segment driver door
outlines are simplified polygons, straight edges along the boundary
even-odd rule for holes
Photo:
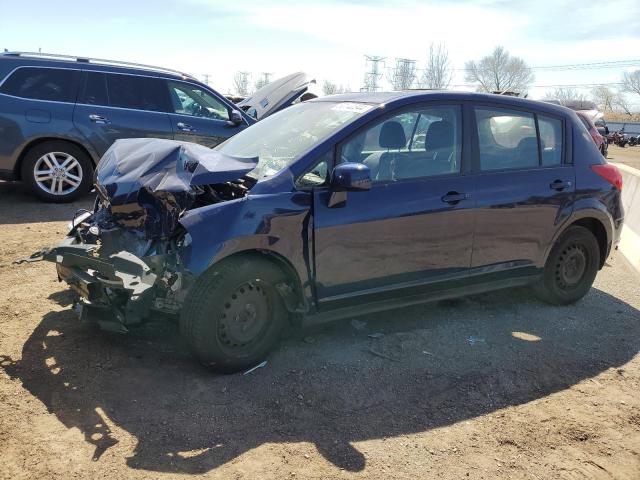
[[[230,113],[228,107],[218,99],[200,86],[186,82],[176,81],[167,81],[171,105],[170,117],[175,140],[197,143],[209,147],[213,147],[242,130],[246,124],[235,125],[229,124]]]
[[[319,301],[326,305],[356,296],[371,295],[378,300],[382,294],[399,289],[407,289],[464,277],[470,268],[474,222],[473,178],[465,174],[461,165],[468,152],[463,155],[462,109],[459,104],[430,106],[419,106],[374,122],[364,128],[338,147],[338,158],[341,163],[363,163],[371,169],[372,187],[367,191],[351,191],[346,193],[344,202],[336,205],[329,201],[332,193],[328,187],[314,189],[314,239],[316,288]]]

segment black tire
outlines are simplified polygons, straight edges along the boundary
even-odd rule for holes
[[[543,275],[539,282],[535,284],[534,288],[538,297],[545,302],[556,305],[567,305],[576,302],[588,293],[599,269],[601,253],[597,239],[591,231],[581,226],[571,226],[559,237],[552,249],[546,262]]]
[[[47,141],[31,148],[27,153],[21,165],[21,178],[31,191],[42,200],[47,202],[58,203],[70,202],[87,193],[90,189],[93,182],[93,163],[90,157],[78,146],[65,141]],[[44,190],[45,186],[52,186],[51,179],[43,182],[37,182],[35,175],[35,169],[41,158],[51,154],[59,157],[70,156],[78,162],[71,173],[75,176],[80,178],[79,183],[76,179],[77,186],[73,186],[65,180],[60,182],[63,187],[63,191],[59,193],[54,193]]]
[[[194,355],[203,365],[223,373],[232,373],[250,368],[262,361],[278,342],[287,318],[287,311],[276,287],[279,283],[286,282],[286,278],[282,271],[266,259],[251,255],[231,258],[212,268],[201,276],[191,290],[182,311],[180,321],[181,332],[186,338]]]

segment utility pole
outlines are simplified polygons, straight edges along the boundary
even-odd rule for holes
[[[203,74],[204,79],[204,83],[207,85],[209,85],[209,80],[210,74]]]
[[[366,63],[368,70],[365,74],[364,81],[364,85],[361,89],[361,91],[369,91],[374,92],[380,89],[379,81],[382,75],[381,70],[384,65],[384,61],[387,57],[365,55]]]

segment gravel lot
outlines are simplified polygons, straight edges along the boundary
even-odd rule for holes
[[[172,324],[157,322],[126,336],[108,335],[78,322],[70,309],[70,293],[56,281],[53,264],[11,265],[12,261],[61,239],[68,219],[77,208],[90,206],[91,199],[63,206],[41,204],[24,193],[20,184],[0,184],[0,478],[175,478],[198,474],[221,479],[343,478],[544,479],[640,479],[640,278],[619,256],[609,261],[586,298],[572,307],[549,307],[531,299],[526,289],[517,289],[368,316],[305,331],[292,330],[266,366],[248,375],[223,376],[207,372],[191,359]],[[619,159],[618,149],[610,149],[612,159]]]
[[[640,146],[628,147],[621,148],[614,145],[609,145],[607,159],[610,162],[622,163],[640,170]]]

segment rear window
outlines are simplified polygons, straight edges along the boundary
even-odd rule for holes
[[[107,87],[109,99],[109,105],[113,107],[162,112],[167,112],[169,107],[169,101],[168,90],[166,84],[163,80],[149,77],[119,74],[107,74]]]
[[[77,93],[80,75],[80,71],[69,69],[29,67],[23,67],[14,71],[5,81],[0,88],[0,93],[31,99],[65,102],[75,102]]]

